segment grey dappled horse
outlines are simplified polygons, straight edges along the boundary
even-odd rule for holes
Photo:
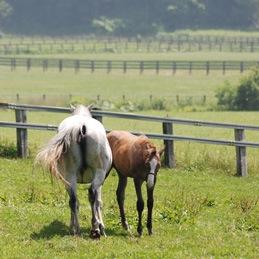
[[[74,109],[72,116],[68,117],[61,122],[58,128],[58,132],[42,150],[37,154],[36,161],[39,162],[55,176],[63,181],[70,198],[69,203],[71,211],[71,218],[70,227],[73,234],[79,234],[80,230],[78,218],[78,213],[79,205],[77,197],[77,183],[91,183],[88,193],[89,200],[91,205],[92,213],[92,223],[91,238],[99,238],[101,234],[105,236],[104,225],[101,212],[101,188],[107,173],[110,169],[112,164],[112,153],[107,139],[105,130],[102,124],[91,116],[89,109],[82,105],[80,105]]]

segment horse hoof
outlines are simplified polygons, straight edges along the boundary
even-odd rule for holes
[[[100,239],[101,235],[100,231],[98,230],[91,230],[90,235],[91,238],[94,239]]]
[[[80,236],[80,229],[78,228],[70,228],[70,231],[71,235],[78,236]]]
[[[152,229],[148,229],[148,234],[150,235],[154,234],[153,233]]]
[[[142,237],[142,231],[138,231],[138,236],[141,237]]]
[[[101,226],[99,226],[100,230],[100,235],[105,236],[103,237],[107,237],[105,231],[104,226],[99,225]]]
[[[123,223],[122,222],[122,226],[127,232],[129,230],[129,226],[127,222]]]

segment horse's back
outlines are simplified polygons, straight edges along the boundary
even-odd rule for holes
[[[113,159],[113,164],[116,169],[122,174],[126,176],[135,177],[137,173],[139,166],[143,161],[141,142],[147,139],[145,136],[135,136],[129,132],[123,131],[111,131],[107,136],[109,143],[111,147]]]
[[[112,155],[110,147],[107,139],[105,130],[102,124],[97,120],[91,117],[80,115],[74,115],[65,119],[60,123],[58,131],[70,131],[70,146],[67,152],[66,158],[67,168],[74,167],[73,171],[81,171],[79,176],[83,179],[80,182],[91,182],[93,175],[93,171],[100,169],[107,172],[111,166],[112,162]],[[80,134],[82,134],[82,129],[84,132],[84,136],[80,138]],[[83,164],[85,168],[81,169]]]

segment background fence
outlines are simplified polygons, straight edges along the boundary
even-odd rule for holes
[[[190,52],[195,51],[246,52],[259,52],[259,37],[234,37],[202,36],[168,36],[157,38],[89,38],[85,37],[67,38],[30,38],[4,39],[0,40],[0,54],[23,54],[54,53],[59,53],[94,52],[175,52],[187,51]]]
[[[247,176],[247,163],[246,148],[248,147],[259,148],[259,143],[245,141],[245,130],[254,130],[259,131],[259,126],[224,123],[208,122],[204,121],[179,119],[164,117],[139,115],[135,114],[103,111],[97,110],[93,110],[92,113],[95,118],[102,122],[102,117],[108,117],[124,119],[129,119],[158,122],[163,124],[162,125],[163,134],[151,133],[146,133],[147,136],[151,138],[163,140],[165,147],[165,165],[170,168],[175,167],[175,158],[174,141],[180,141],[195,142],[207,144],[234,146],[236,150],[236,161],[237,175],[242,176]],[[16,128],[17,134],[17,149],[19,157],[26,157],[28,148],[27,137],[28,139],[28,129],[43,130],[57,130],[57,125],[46,125],[27,123],[27,111],[37,111],[70,113],[71,109],[67,108],[43,106],[23,105],[0,103],[0,108],[5,109],[11,109],[15,110],[15,116],[16,122],[8,122],[0,121],[0,127]],[[227,140],[211,139],[173,135],[173,124],[179,124],[193,126],[213,127],[230,129],[234,130],[235,140]],[[134,134],[139,135],[144,133],[133,132]]]
[[[10,67],[11,71],[15,71],[16,67],[24,67],[29,71],[33,68],[42,68],[43,71],[46,71],[50,68],[55,68],[62,72],[64,68],[73,69],[78,72],[82,69],[88,70],[92,72],[96,70],[106,70],[108,74],[113,70],[121,70],[124,74],[129,70],[138,70],[140,74],[147,70],[154,70],[158,75],[161,70],[168,70],[175,74],[177,70],[187,70],[191,74],[193,70],[204,70],[207,75],[213,70],[222,71],[223,75],[228,70],[235,70],[240,71],[240,73],[253,67],[259,66],[259,61],[190,61],[150,60],[127,60],[129,61],[121,60],[94,60],[72,59],[54,59],[32,58],[20,58],[0,57],[0,66],[5,66]]]

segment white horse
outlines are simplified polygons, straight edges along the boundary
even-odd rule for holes
[[[70,198],[69,203],[71,211],[71,219],[70,224],[71,232],[75,235],[80,234],[80,228],[78,218],[78,213],[79,205],[77,197],[77,183],[91,183],[88,193],[88,197],[91,205],[92,213],[92,229],[90,234],[92,238],[100,238],[100,234],[105,236],[104,225],[101,212],[102,199],[101,201],[101,188],[106,176],[112,165],[112,153],[107,139],[105,130],[102,124],[92,117],[88,107],[80,105],[74,109],[72,115],[61,122],[58,128],[58,132],[42,150],[37,155],[36,162],[39,162],[55,176],[63,181]]]

